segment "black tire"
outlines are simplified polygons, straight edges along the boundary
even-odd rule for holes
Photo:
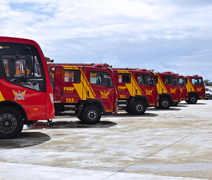
[[[101,114],[99,108],[98,108],[95,106],[88,106],[83,110],[82,115],[82,122],[88,124],[95,124],[99,122],[101,117]]]
[[[146,112],[146,107],[145,103],[144,103],[141,101],[136,101],[133,103],[132,110],[133,114],[135,114],[139,115],[144,114],[145,110]]]
[[[172,106],[177,106],[178,104],[178,102],[174,102],[173,104],[172,102]]]
[[[78,116],[77,117],[81,122],[82,120],[82,114]]]
[[[197,100],[197,96],[193,95],[190,95],[188,98],[188,104],[196,104]]]
[[[9,107],[4,107],[0,109],[0,139],[10,139],[14,138],[20,134],[23,128],[23,118],[20,112],[14,108],[7,106]]]
[[[132,109],[128,107],[126,107],[125,110],[127,113],[132,114]]]
[[[162,109],[168,109],[170,106],[170,100],[167,98],[161,98],[159,102],[159,107]]]

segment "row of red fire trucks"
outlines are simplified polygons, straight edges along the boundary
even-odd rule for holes
[[[205,89],[202,77],[198,76],[180,76],[171,72],[157,73],[150,70],[142,69],[129,69],[113,68],[106,64],[56,64],[45,58],[38,44],[35,41],[18,38],[0,37],[0,138],[15,138],[22,130],[24,124],[30,124],[40,120],[50,120],[54,118],[54,113],[59,114],[67,110],[74,110],[75,114],[83,123],[94,124],[99,122],[102,114],[116,114],[119,109],[125,109],[128,113],[139,114],[143,114],[147,108],[152,106],[158,108],[166,109],[171,106],[175,106],[183,99],[189,103],[196,103],[198,99],[205,99]]]
[[[113,68],[107,64],[77,64],[49,63],[48,65],[53,78],[54,100],[56,114],[60,114],[65,111],[70,109],[74,110],[78,118],[85,123],[97,123],[100,119],[102,114],[116,114],[118,109],[124,109],[126,112],[136,114],[143,114],[146,110],[147,107],[154,107],[163,109],[167,109],[171,106],[176,106],[181,100],[185,100],[187,103],[194,104],[196,103],[198,99],[205,99],[205,89],[202,77],[197,75],[191,76],[184,76],[170,72],[154,73],[153,70],[121,68]],[[72,106],[71,108],[67,106]]]

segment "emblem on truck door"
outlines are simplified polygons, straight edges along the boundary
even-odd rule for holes
[[[200,92],[201,92],[202,88],[197,88],[197,91]]]
[[[25,96],[26,90],[22,92],[19,90],[17,91],[19,92],[17,92],[13,90],[13,94],[15,95],[15,99],[13,100],[25,100],[24,97]]]
[[[152,91],[154,90],[150,90],[146,89],[146,95],[152,95]]]
[[[176,89],[174,89],[170,88],[171,93],[175,93]]]
[[[110,92],[111,91],[105,92],[107,91],[102,92],[104,91],[100,91],[101,95],[101,98],[106,99],[107,97],[107,100]]]

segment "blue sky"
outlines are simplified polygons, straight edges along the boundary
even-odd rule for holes
[[[76,63],[107,63],[115,67],[119,67],[155,69],[156,72],[171,71],[184,75],[192,75],[197,74],[203,76],[203,78],[212,81],[212,0],[107,0],[62,0],[58,1],[54,0],[0,0],[0,9],[1,13],[0,22],[0,35],[28,38],[37,41],[40,45],[45,55],[55,60],[55,62]]]

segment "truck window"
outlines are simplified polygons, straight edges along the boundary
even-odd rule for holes
[[[179,83],[181,86],[185,86],[185,84],[183,78],[179,78],[178,77]]]
[[[38,53],[36,49],[36,48],[31,45],[27,45],[21,44],[21,45],[13,43],[13,44],[8,43],[8,44],[1,47],[8,47],[4,49],[1,49],[0,61],[2,61],[4,69],[5,79],[11,82],[12,83],[32,89],[40,91],[45,91],[44,73],[41,61]]]
[[[113,84],[109,74],[107,72],[97,71],[90,71],[90,83],[93,84],[105,86],[113,87]]]
[[[202,80],[199,78],[192,78],[192,84],[194,85],[198,85],[202,86],[203,84]]]
[[[119,79],[118,80],[119,83],[130,83],[131,81],[131,75],[128,73],[119,73],[118,76]]]
[[[79,82],[80,82],[80,71],[78,70],[65,70],[64,73],[64,82],[76,82],[74,83]]]
[[[138,79],[138,84],[142,84],[146,85],[155,86],[154,80],[151,75],[144,74],[140,74],[139,73],[138,77],[137,81]]]
[[[178,84],[177,79],[173,76],[164,76],[164,84],[173,85],[178,86]]]

